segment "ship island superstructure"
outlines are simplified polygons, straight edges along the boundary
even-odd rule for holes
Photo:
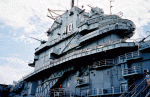
[[[135,28],[136,28],[133,22],[127,19],[123,19],[117,15],[105,15],[103,9],[96,7],[92,7],[89,13],[84,10],[74,6],[69,10],[68,10],[62,15],[56,18],[50,29],[47,31],[48,41],[42,41],[40,46],[35,49],[34,61],[28,65],[35,68],[34,71],[26,76],[14,86],[11,90],[11,96],[20,97],[26,96],[29,97],[112,97],[127,97],[125,96],[134,97],[145,97],[140,95],[148,95],[148,90],[149,88],[146,82],[145,76],[145,72],[149,72],[150,66],[149,67],[150,60],[149,51],[150,45],[150,41],[144,41],[140,42],[134,41],[130,41],[130,38],[133,36]],[[131,90],[138,90],[138,92],[136,91],[131,92]]]

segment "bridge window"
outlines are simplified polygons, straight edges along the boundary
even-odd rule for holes
[[[70,23],[68,26],[68,32],[71,32],[73,28],[73,23]]]
[[[68,83],[68,87],[70,87],[70,83]]]

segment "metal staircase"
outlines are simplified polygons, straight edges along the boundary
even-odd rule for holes
[[[149,97],[150,95],[150,90],[146,95],[145,97]]]
[[[133,84],[129,86],[129,88],[124,91],[119,97],[126,97],[126,96],[129,92],[131,90],[135,88],[136,86],[136,84],[134,82]]]
[[[137,95],[137,97],[149,97],[150,95],[150,91],[149,90],[150,88],[147,84],[147,86],[142,92]]]
[[[130,91],[128,90],[129,91],[126,95],[125,93],[120,96],[121,97],[149,97],[150,92],[149,91],[150,88],[147,84],[146,78],[142,81],[131,90]]]

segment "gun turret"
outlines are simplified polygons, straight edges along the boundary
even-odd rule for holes
[[[47,42],[45,40],[41,40],[31,37],[29,38],[31,38],[41,42],[41,44],[43,44]]]
[[[86,5],[90,7],[93,12],[95,12],[95,11],[92,6],[88,5]]]
[[[140,41],[138,42],[140,43],[144,42],[144,40],[150,36],[150,35],[149,35],[145,37]],[[147,32],[149,32],[148,30]]]
[[[91,9],[89,16],[90,17],[91,17],[96,14],[101,15],[105,14],[104,13],[103,9],[101,9],[97,7],[92,7],[89,5],[88,5]]]

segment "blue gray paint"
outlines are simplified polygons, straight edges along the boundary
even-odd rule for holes
[[[149,54],[150,42],[148,41],[142,43],[134,42],[127,42],[126,39],[129,39],[134,34],[135,26],[133,22],[127,19],[123,19],[116,15],[105,15],[102,9],[98,8],[99,7],[91,8],[90,12],[88,13],[81,9],[77,7],[73,7],[62,15],[56,19],[51,27],[47,32],[49,38],[47,42],[42,44],[37,48],[35,49],[35,53],[34,62],[27,65],[35,68],[34,72],[31,73],[19,81],[17,85],[13,87],[11,92],[17,91],[15,96],[37,96],[35,97],[44,96],[58,96],[73,97],[77,96],[81,97],[94,96],[108,96],[106,95],[114,96],[125,95],[130,85],[141,82],[145,77],[143,70],[150,69],[149,62],[150,64],[150,58]],[[24,83],[20,91],[16,89],[23,84],[19,83]],[[59,89],[61,84],[62,89]]]

